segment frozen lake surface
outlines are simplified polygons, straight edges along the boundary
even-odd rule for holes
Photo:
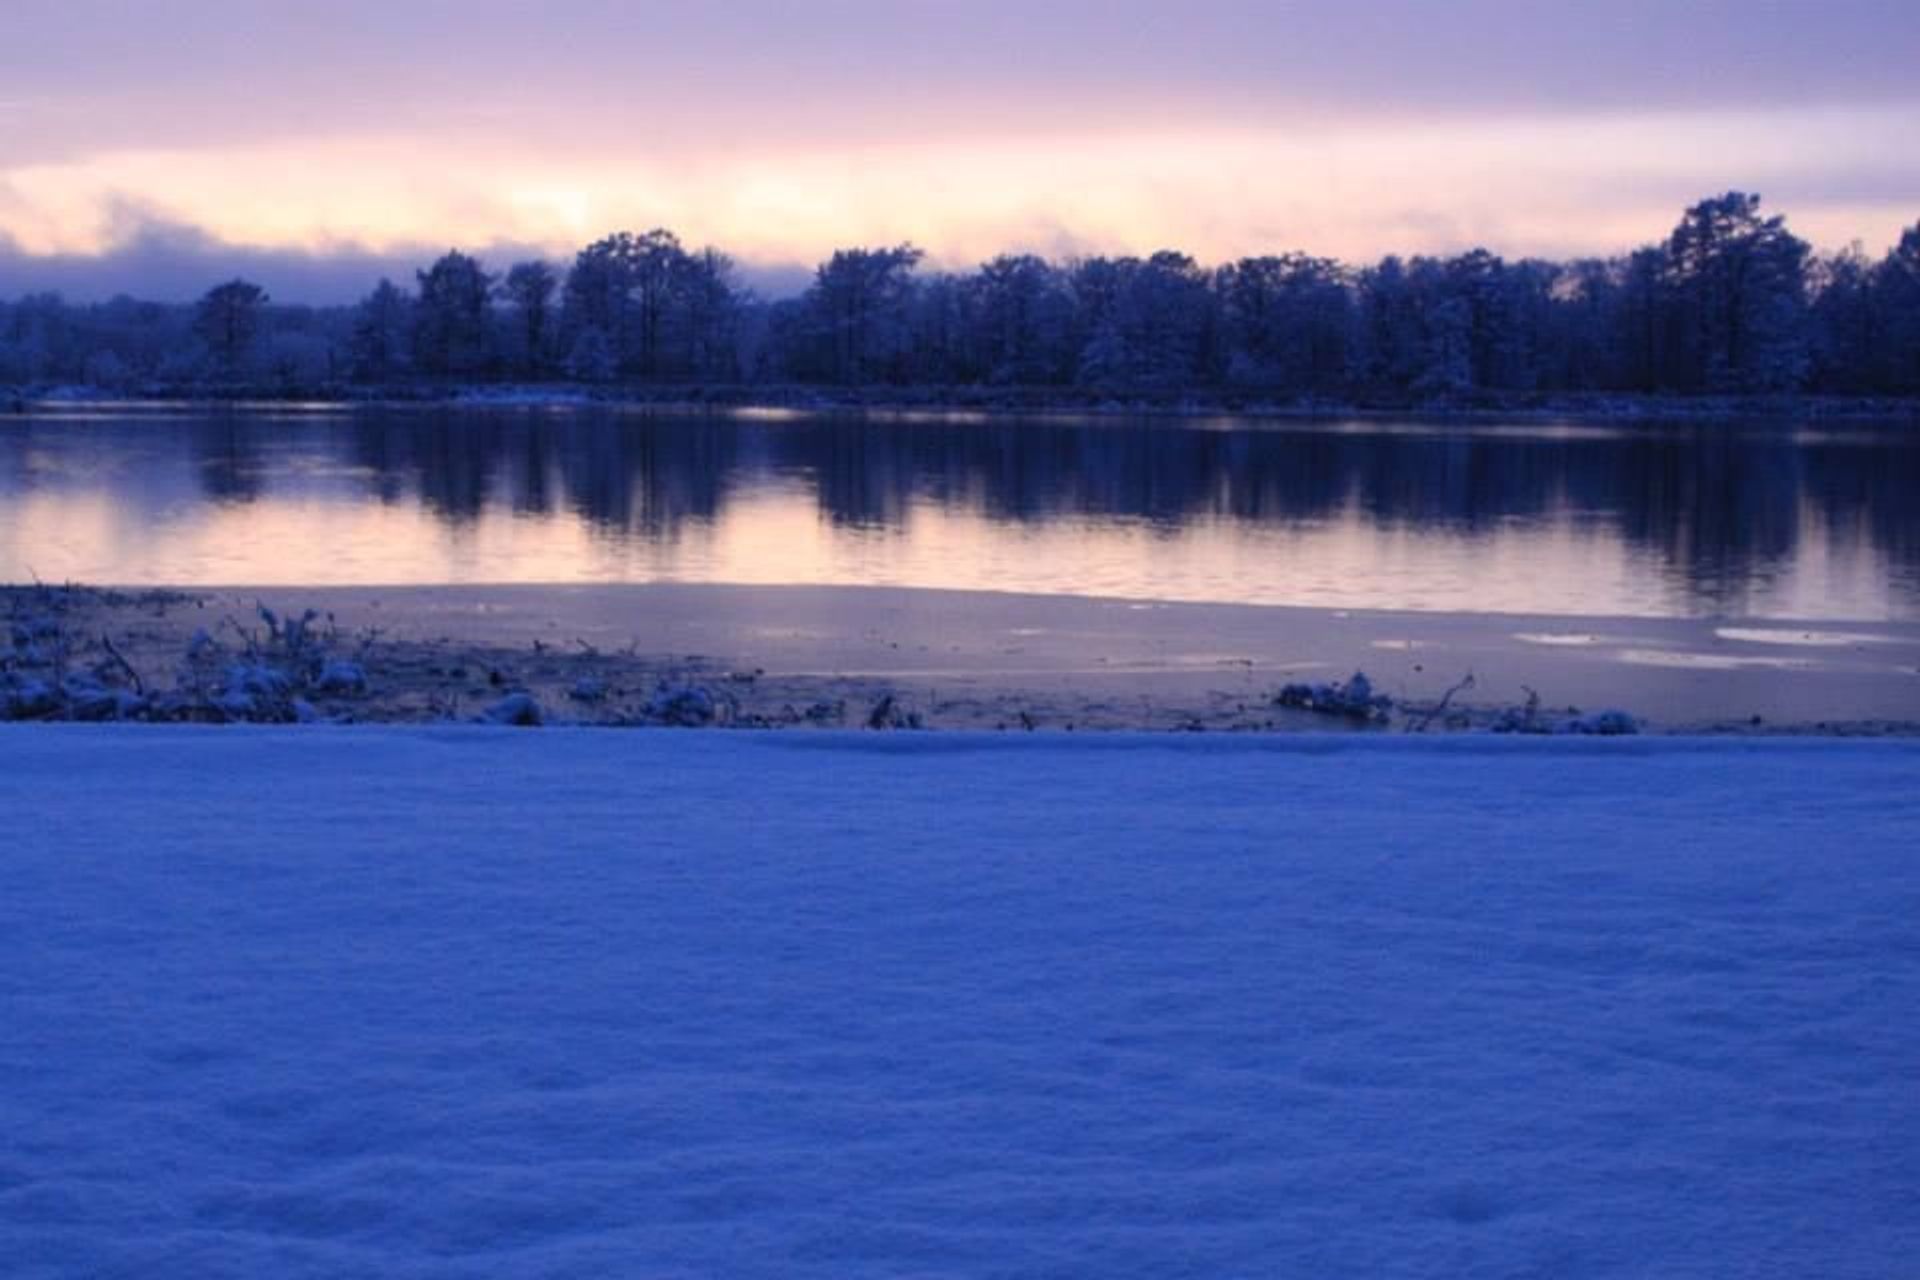
[[[1920,1022],[1920,750],[1907,743],[1597,742],[677,734],[452,730],[282,731],[16,727],[0,729],[7,893],[0,895],[0,1255],[14,1277],[984,1276],[1815,1276],[1882,1280],[1920,1251]]]
[[[1910,621],[1920,618],[1920,438],[1911,428],[1384,421],[868,418],[797,414],[703,416],[634,410],[469,408],[212,412],[98,407],[0,420],[0,579],[189,586],[670,582],[912,587],[1334,608],[1598,616]]]

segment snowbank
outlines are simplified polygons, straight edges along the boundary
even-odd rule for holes
[[[1890,1276],[1919,1249],[1920,748],[1908,743],[1276,739],[518,733],[502,730],[219,730],[0,727],[0,806],[9,826],[0,909],[0,1252],[10,1276],[1660,1275]]]

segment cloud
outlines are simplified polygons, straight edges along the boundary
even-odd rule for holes
[[[98,253],[32,254],[0,236],[0,296],[37,291],[58,291],[75,300],[101,300],[121,293],[164,302],[196,299],[215,283],[238,276],[262,283],[277,301],[339,304],[361,298],[384,276],[410,284],[415,270],[429,262],[440,250],[402,249],[376,251],[348,243],[317,250],[276,248],[231,244],[193,226],[144,218],[128,207],[117,213],[118,233],[110,246]],[[484,259],[501,265],[529,256],[523,246],[493,245],[482,250]]]
[[[1129,133],[985,135],[935,143],[778,149],[656,161],[630,153],[548,155],[476,139],[410,137],[212,152],[133,152],[86,165],[0,170],[0,234],[13,237],[0,259],[0,294],[53,286],[86,298],[124,292],[193,297],[212,280],[243,273],[284,299],[338,301],[362,295],[382,274],[401,279],[451,246],[479,253],[497,269],[526,256],[565,261],[580,245],[616,229],[673,228],[693,245],[714,244],[744,262],[748,279],[774,296],[800,288],[811,264],[839,247],[915,241],[937,267],[965,267],[1002,251],[1034,251],[1053,257],[1180,248],[1208,261],[1295,249],[1359,262],[1387,253],[1447,253],[1483,245],[1511,257],[1604,255],[1661,239],[1692,200],[1730,189],[1757,190],[1815,245],[1886,247],[1920,214],[1920,170],[1906,158],[1920,109],[1873,109],[1612,113],[1477,125],[1440,121],[1323,136],[1241,127],[1166,127]]]
[[[293,138],[379,135],[401,126],[437,135],[482,132],[543,148],[618,144],[653,155],[727,147],[830,145],[939,138],[991,130],[1071,131],[1197,121],[1320,130],[1407,120],[1914,103],[1920,8],[1905,0],[1450,0],[1191,0],[1175,6],[1160,0],[731,0],[727,4],[623,0],[335,0],[326,6],[263,5],[254,0],[198,0],[192,5],[129,5],[123,0],[6,0],[8,38],[0,44],[0,84],[28,109],[18,127],[0,128],[0,166],[52,162],[131,148],[223,147]]]
[[[111,244],[99,252],[31,254],[0,230],[0,299],[42,291],[58,292],[75,301],[99,301],[123,294],[147,300],[179,302],[197,299],[215,284],[238,276],[262,284],[277,302],[323,305],[351,303],[365,296],[382,277],[410,287],[415,273],[445,251],[445,246],[407,245],[377,249],[347,242],[315,248],[285,248],[229,243],[199,227],[163,219],[124,202],[110,215],[117,232]],[[804,289],[812,269],[794,262],[741,263],[741,281],[769,298],[787,296]],[[565,258],[526,244],[496,242],[467,248],[496,274],[515,262],[537,257],[560,262]]]
[[[1491,244],[1513,253],[1602,252],[1660,234],[1686,200],[1726,187],[1757,188],[1804,217],[1808,235],[1880,242],[1912,217],[1920,95],[1911,66],[1920,20],[1913,0],[1339,0],[731,0],[727,4],[628,0],[333,0],[325,6],[206,0],[187,5],[129,5],[123,0],[6,0],[0,74],[0,231],[37,259],[126,253],[146,225],[200,228],[220,249],[162,244],[173,259],[272,252],[288,267],[343,258],[390,264],[448,244],[522,246],[558,255],[614,227],[669,226],[757,263],[813,261],[838,245],[915,240],[939,263],[958,264],[1000,251],[1139,252],[1174,244],[1211,259],[1287,247],[1346,257]],[[132,229],[116,224],[115,203],[133,199]]]

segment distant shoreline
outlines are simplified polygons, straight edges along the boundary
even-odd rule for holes
[[[1072,415],[1189,418],[1222,416],[1288,420],[1435,418],[1458,421],[1584,419],[1623,421],[1718,421],[1727,420],[1920,422],[1920,397],[1489,394],[1403,402],[1326,400],[1208,391],[1092,391],[1058,388],[898,387],[835,387],[775,384],[470,384],[457,385],[315,386],[237,385],[225,388],[150,386],[123,393],[81,385],[0,390],[0,415],[48,414],[78,407],[359,408],[637,408],[686,412],[891,413],[998,416]]]

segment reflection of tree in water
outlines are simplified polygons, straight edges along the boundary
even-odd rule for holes
[[[818,468],[821,505],[834,520],[862,524],[894,521],[915,496],[979,511],[994,520],[1036,522],[1065,518],[1115,518],[1178,526],[1202,517],[1271,523],[1333,521],[1351,506],[1373,527],[1442,528],[1476,537],[1510,524],[1562,520],[1615,530],[1709,611],[1739,612],[1754,591],[1787,571],[1801,547],[1803,514],[1864,539],[1899,571],[1920,572],[1920,516],[1910,496],[1920,491],[1920,447],[1880,442],[1881,448],[1797,442],[1786,433],[1707,425],[1584,433],[1399,432],[1298,429],[1239,431],[1184,430],[1160,424],[1038,422],[957,425],[818,424],[784,429],[779,450],[789,469]]]
[[[354,464],[372,474],[375,491],[390,502],[411,487],[428,509],[449,522],[464,524],[477,520],[487,508],[495,472],[510,465],[505,458],[508,421],[485,415],[463,415],[444,411],[357,415],[352,426],[352,456]]]
[[[28,493],[35,487],[36,466],[35,458],[40,452],[33,418],[24,418],[18,422],[0,421],[0,492],[11,497]]]
[[[732,466],[734,432],[710,421],[619,416],[395,411],[360,415],[353,426],[353,462],[370,472],[375,490],[384,498],[412,489],[429,509],[447,519],[464,522],[480,518],[496,501],[518,515],[545,515],[565,504],[592,522],[619,531],[670,535],[682,519],[714,517]]]
[[[617,531],[672,538],[688,520],[713,521],[719,514],[727,487],[737,475],[740,434],[735,425],[712,419],[629,415],[567,422],[559,436],[557,470],[574,509],[595,524]]]
[[[195,469],[203,492],[209,500],[218,503],[252,502],[264,491],[264,470],[258,421],[226,413],[195,419],[190,438]]]
[[[1844,544],[1862,540],[1884,555],[1913,589],[1920,590],[1920,509],[1920,436],[1911,432],[1888,439],[1809,444],[1804,451],[1810,490],[1817,496],[1808,511],[1834,542]]]
[[[1750,435],[1705,426],[1677,434],[1628,441],[1621,481],[1631,484],[1630,502],[1612,504],[1628,542],[1653,551],[1697,606],[1725,615],[1743,612],[1751,594],[1782,574],[1790,565],[1800,542],[1799,514],[1803,495],[1819,503],[1823,497],[1809,489],[1803,453],[1780,434]]]
[[[512,484],[510,500],[515,514],[530,516],[545,516],[554,510],[554,476],[550,461],[555,452],[550,430],[536,420],[510,444],[517,454],[516,465],[507,468]]]
[[[777,459],[782,470],[811,474],[817,486],[819,506],[833,523],[858,528],[899,527],[916,490],[916,452],[909,437],[923,428],[916,424],[887,425],[842,419],[821,419],[774,428],[767,442],[771,457]],[[937,482],[929,496],[944,504],[950,500]]]
[[[1437,528],[1474,538],[1515,523],[1562,522],[1616,532],[1708,611],[1740,612],[1753,591],[1791,567],[1810,525],[1837,547],[1869,545],[1909,590],[1920,590],[1920,445],[1890,433],[1797,442],[1783,431],[1701,426],[1565,434],[1298,427],[1232,431],[1124,421],[889,422],[827,416],[777,422],[655,413],[380,411],[290,428],[283,422],[225,415],[196,422],[190,437],[201,485],[217,501],[251,501],[262,492],[263,446],[330,453],[346,432],[352,459],[383,502],[416,498],[446,521],[471,522],[493,507],[539,516],[566,508],[612,534],[673,538],[685,522],[717,519],[729,493],[796,476],[812,486],[823,518],[842,526],[899,528],[916,501],[1010,523],[1124,520],[1170,530],[1201,520],[1269,525],[1359,519],[1372,527]]]

